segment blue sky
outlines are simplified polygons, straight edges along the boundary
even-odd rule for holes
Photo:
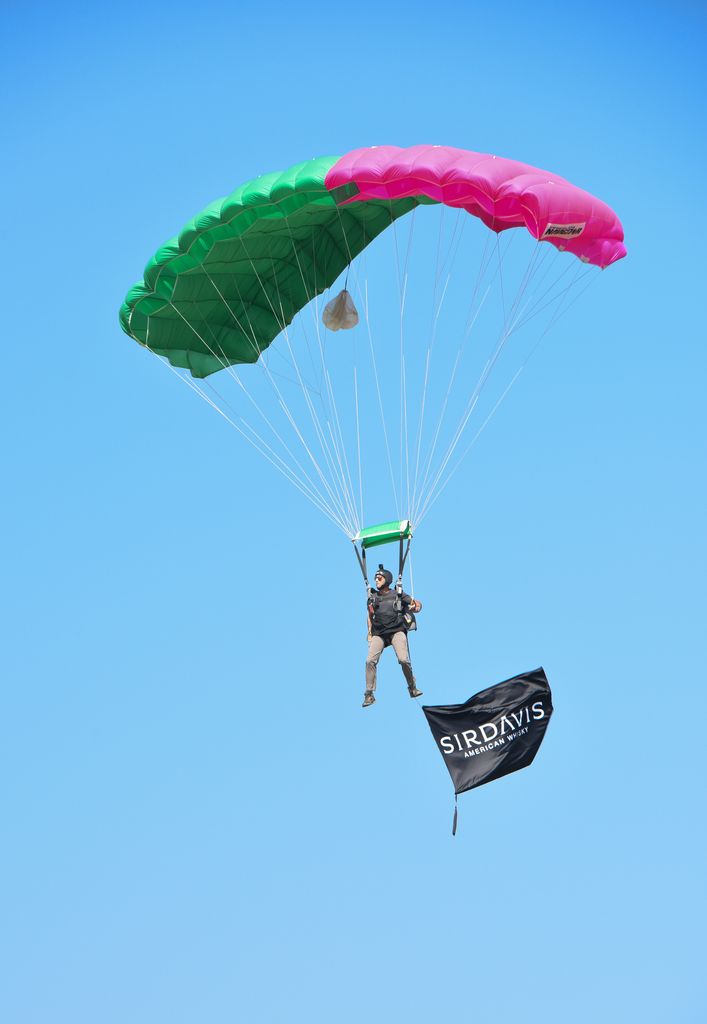
[[[207,3],[112,7],[29,4],[6,11],[2,105],[11,158],[3,163],[5,320],[2,808],[2,1018],[16,1023],[425,1020],[453,1016],[551,1022],[704,1020],[704,797],[703,734],[705,433],[703,292],[705,12],[699,4],[452,5],[245,7]],[[362,712],[362,589],[348,544],[217,418],[120,332],[116,309],[153,251],[204,205],[253,176],[314,156],[384,142],[407,145],[425,141],[493,152],[551,169],[607,200],[623,220],[629,257],[606,271],[542,345],[416,539],[415,586],[425,605],[412,649],[425,701],[450,704],[517,672],[544,665],[557,711],[533,768],[460,798],[460,833],[451,839],[452,786],[422,716],[406,696],[394,662],[382,660],[376,708]]]

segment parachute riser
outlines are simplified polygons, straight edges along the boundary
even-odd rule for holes
[[[399,555],[398,574],[397,581],[394,588],[398,596],[398,601],[401,602],[403,590],[402,585],[404,569],[410,549],[412,536],[408,536],[406,545],[404,537],[399,538]],[[353,540],[353,546],[362,575],[367,593],[371,597],[374,588],[372,588],[369,582],[367,567],[367,552],[365,544],[361,542],[361,547],[360,552],[355,540]],[[403,610],[402,607],[397,610]]]
[[[353,546],[362,574],[368,598],[373,596],[373,588],[370,586],[367,573],[366,549],[362,544],[360,553],[355,541],[353,541]]]
[[[402,584],[404,567],[409,553],[411,542],[411,537],[408,537],[406,546],[404,549],[404,540],[402,536],[399,540],[399,569],[397,582],[395,588],[397,596],[396,605],[396,610],[402,613],[402,599],[403,589]]]

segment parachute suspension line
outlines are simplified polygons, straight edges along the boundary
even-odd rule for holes
[[[492,418],[539,347],[542,341],[559,319],[566,314],[569,310],[579,299],[593,282],[597,275],[592,276],[584,287],[574,294],[572,300],[563,307],[563,303],[573,288],[591,272],[590,267],[582,272],[581,265],[574,277],[564,289],[559,297],[559,301],[552,316],[518,369],[454,466],[449,472],[433,497],[431,492],[429,498],[419,515],[418,523],[422,521],[448,484]],[[520,328],[526,323],[527,319],[520,322]],[[564,276],[565,270],[560,276]]]
[[[355,420],[358,484],[358,516],[359,528],[363,528],[364,518],[363,484],[361,450],[360,421],[358,387],[356,332],[352,331],[353,389]],[[350,249],[342,220],[339,213],[340,224],[349,256],[349,260],[347,264],[344,285],[344,290],[348,290],[348,283],[351,266]],[[315,316],[318,324],[320,319],[318,304],[318,297],[315,286]],[[353,498],[354,492],[354,486],[349,472],[349,479]],[[316,272],[316,263],[313,257],[313,263]],[[324,355],[327,347],[323,345]]]
[[[537,243],[510,309],[507,313],[504,300],[503,304],[504,310],[503,325],[494,349],[491,355],[487,360],[468,401],[461,419],[440,465],[435,474],[428,491],[421,499],[420,510],[425,507],[437,487],[473,413],[487,380],[515,326],[515,317],[519,305],[532,277],[534,266],[537,260],[539,243]],[[499,249],[497,247],[500,284],[503,292],[502,265]],[[414,512],[418,522],[418,508]]]
[[[403,270],[403,288],[401,298],[401,321],[400,325],[401,339],[401,373],[403,385],[403,398],[405,421],[404,425],[405,433],[405,470],[407,503],[403,513],[410,516],[410,451],[408,421],[408,373],[404,347],[405,331],[404,323],[406,302],[408,295],[408,290],[410,259],[417,207],[414,207],[410,221],[410,228],[408,232],[408,243],[405,255],[405,262]],[[394,239],[396,239],[396,255],[397,269],[400,277],[400,261],[398,249],[398,224],[393,221],[392,227]],[[403,488],[401,484],[401,499],[403,494]]]
[[[261,278],[250,255],[248,254],[244,242],[243,248],[249,261],[263,293],[265,296],[274,317],[281,331],[284,332],[289,351],[292,358],[293,366],[298,378],[297,383],[305,396],[309,400],[309,393],[304,384],[302,376],[289,340],[289,332],[282,304],[282,299],[277,278],[277,276],[274,271],[274,265],[271,260],[271,267],[273,270],[273,278],[277,292],[278,299],[278,303],[280,307],[280,318],[278,315],[265,288]],[[323,430],[322,430],[315,413],[310,407],[310,413],[313,418],[316,433],[330,472],[332,477],[331,482],[335,487],[336,474]],[[287,406],[287,414],[296,432],[300,434],[299,428],[294,421],[294,415]],[[261,357],[260,362],[267,368],[267,363],[265,359]],[[303,332],[307,341],[306,332],[303,327]],[[340,495],[338,501],[343,505]]]
[[[534,275],[535,277],[534,289],[539,290],[543,287],[548,276],[552,270],[554,260],[549,258],[551,253],[556,254],[556,250],[550,245],[546,244],[541,247],[538,242],[541,253],[538,259]]]
[[[404,317],[407,292],[409,259],[414,228],[414,215],[417,208],[414,208],[410,226],[404,266],[401,274],[400,257],[396,222],[393,213],[392,200],[389,205],[392,232],[394,241],[395,265],[399,296],[399,348],[400,370],[400,446],[399,451],[400,497],[402,502],[403,493],[406,493],[407,505],[405,510],[399,505],[397,517],[402,518],[404,512],[409,515],[410,503],[410,482],[406,369],[404,346]],[[403,487],[403,450],[405,454],[405,491]]]
[[[354,528],[352,535],[362,528],[363,523],[356,506],[354,487],[348,460],[337,406],[333,401],[332,406],[334,414],[333,418],[336,429],[336,436],[331,422],[327,419],[327,425],[337,459],[343,491],[350,509],[351,517]],[[327,387],[327,392],[331,394],[333,400],[333,389],[330,372],[326,368],[325,375]]]
[[[359,500],[360,522],[364,523],[363,508],[364,504],[363,499],[363,486],[362,475],[361,452],[360,426],[358,392],[357,369],[354,364],[354,389],[355,405],[356,427],[357,453],[357,461],[359,488]]]
[[[310,344],[309,334],[304,327],[303,318],[301,318],[303,333],[310,365],[313,373],[313,380],[316,379],[318,372],[317,361],[312,351],[312,347]],[[317,274],[318,265],[317,264],[314,232],[312,229],[311,238],[311,261],[314,274],[313,292],[315,305],[316,304],[318,295]],[[311,387],[312,392],[317,395],[322,413],[324,416],[324,405],[321,390],[321,377],[317,388]],[[315,311],[315,322],[318,322],[318,307]],[[291,241],[292,239],[291,230],[288,223],[287,226]]]
[[[535,290],[539,289],[545,281],[552,266],[552,260],[547,259],[550,246],[546,245],[543,248],[537,240],[536,248],[526,270],[529,284],[531,279],[535,278],[533,286]],[[518,309],[518,303],[515,304],[515,313],[513,317],[514,323],[510,333],[521,328],[524,322],[523,317],[527,309],[534,301],[538,302],[532,292],[522,308]],[[568,264],[560,274],[558,280],[562,278],[569,268]],[[539,279],[536,278],[544,263],[547,264]],[[533,263],[534,258],[539,250],[542,250],[539,258]],[[552,290],[554,284],[548,289]]]
[[[361,449],[360,413],[359,400],[358,375],[358,351],[356,341],[358,332],[354,331],[352,335],[353,375],[353,382],[355,413],[358,481],[359,491],[359,504],[360,520],[363,525],[364,521],[363,471]],[[345,284],[347,288],[351,264],[350,259],[347,267]],[[350,256],[350,251],[343,224],[340,217],[340,222],[349,254]],[[365,239],[365,226],[364,228],[364,241]]]
[[[280,389],[274,380],[267,364],[259,358],[261,352],[258,346],[254,329],[248,313],[248,306],[243,300],[238,283],[234,274],[234,281],[240,302],[245,312],[251,337],[250,339],[241,322],[211,276],[206,271],[206,275],[239,329],[249,342],[256,357],[256,361],[261,367],[266,378],[271,385],[277,397],[280,406],[287,419],[307,454],[333,505],[338,508],[339,513],[343,519],[348,519],[340,499],[334,492],[298,426],[290,409]],[[263,291],[266,295],[274,317],[279,325],[281,323],[263,286],[260,277],[255,269],[252,259],[248,258]]]
[[[354,264],[353,269],[360,302],[364,309],[365,319],[379,411],[384,438],[387,463],[389,471],[394,507],[399,508],[400,504],[397,493],[391,454],[390,443],[382,400],[381,390],[369,313],[368,288],[368,281],[366,275],[362,287],[358,273],[357,268]],[[349,265],[351,265],[351,254],[341,211],[337,204],[336,208],[340,225],[349,256]],[[363,253],[365,259],[365,247]]]
[[[427,351],[425,363],[423,388],[420,411],[418,415],[418,460],[419,458],[419,447],[423,424],[427,388],[429,377],[429,367],[431,351],[434,338],[435,324],[434,311],[436,304],[437,294],[440,272],[440,254],[442,246],[445,208],[443,204],[440,211],[436,257],[435,274],[433,292],[433,320],[431,328],[431,339]],[[408,480],[408,503],[407,514],[412,515],[409,479]]]
[[[337,453],[345,492],[352,511],[352,520],[356,526],[354,533],[363,526],[363,522],[359,521],[354,495],[354,488],[348,459],[337,405],[335,399],[330,373],[327,367],[325,376],[327,387],[327,393],[330,394],[333,413],[333,421],[336,428],[336,435],[339,440],[335,440],[332,425],[328,424]]]
[[[294,464],[307,481],[311,489],[320,496],[320,499],[324,502],[323,496],[318,492],[316,487],[306,471],[260,406],[231,365],[227,363],[215,353],[204,339],[201,339],[212,355],[220,361],[228,374],[233,378],[266,424],[287,453]],[[205,385],[217,396],[219,400],[229,408],[232,408],[211,384]],[[208,324],[208,320],[203,322],[208,329],[213,338],[213,332]],[[249,430],[253,429],[244,419],[243,421]],[[288,467],[295,477],[296,475],[292,468]]]
[[[355,333],[353,342],[354,356],[354,392],[356,411],[359,487],[359,499],[360,503],[359,510],[361,527],[363,524],[363,505],[362,486],[359,421],[358,394],[356,375],[355,342]],[[347,257],[346,273],[344,283],[344,290],[348,290],[348,283],[353,257],[346,230],[345,222],[338,204],[335,204],[336,213],[346,249]],[[325,353],[326,349],[324,344],[321,349],[322,353],[322,364],[326,372]],[[319,313],[317,307],[316,316],[317,330],[319,335]],[[342,447],[345,453],[345,446],[342,439]],[[339,424],[339,432],[341,435],[341,429]],[[348,478],[351,482],[350,472]],[[313,240],[313,252],[314,250],[314,238]],[[353,484],[351,490],[353,495]]]
[[[582,271],[582,265],[580,265],[574,277],[558,293],[554,295],[541,305],[539,305],[541,301],[555,289],[565,275],[568,268],[560,275],[530,309],[526,315],[524,309],[523,316],[517,328],[520,329],[537,316],[545,309],[559,301],[576,286],[580,280],[592,273],[592,268],[588,267]],[[552,318],[551,323],[556,322]],[[583,294],[583,290],[579,294]]]
[[[537,308],[545,297],[552,292],[559,283],[572,268],[572,264],[567,263],[558,276],[537,300],[532,293],[521,309],[516,309],[514,316],[513,330],[519,329],[523,324],[534,315],[533,310],[540,312],[540,310],[555,301],[562,293],[560,292],[539,309]],[[549,266],[542,276],[543,282],[547,276]],[[530,312],[526,315],[526,311],[530,306]],[[538,241],[535,246],[540,247],[540,243]],[[533,272],[535,273],[537,269],[537,265]],[[535,286],[537,288],[537,282]]]
[[[413,505],[413,514],[417,522],[417,510],[426,492],[426,486],[429,478],[451,395],[454,387],[466,343],[486,302],[502,264],[498,264],[476,309],[474,309],[479,291],[493,260],[493,251],[490,236],[487,234],[469,306],[465,329],[460,342],[447,387],[445,397],[438,418],[433,440],[426,458],[421,482],[419,488],[415,487],[415,499]]]
[[[400,507],[396,486],[391,453],[390,440],[384,411],[373,336],[369,314],[368,281],[366,275],[361,283],[355,264],[352,268],[354,274],[359,302],[363,309],[374,381],[378,408],[383,434],[389,476],[394,505],[396,509]]]
[[[257,440],[257,442],[212,400],[194,380],[181,373],[166,360],[161,357],[158,362],[172,372],[179,380],[193,391],[220,415],[261,455],[291,483],[321,512],[346,534],[347,530],[343,522],[303,484],[270,446],[241,418],[241,421]]]
[[[317,280],[317,269],[316,248],[314,230],[312,230],[311,237],[312,251],[311,255],[314,272],[314,317],[318,324],[320,317],[318,300],[319,298],[319,290]],[[326,413],[322,391],[323,376],[311,351],[308,334],[304,332],[313,373],[315,376],[319,375],[319,380],[317,393],[319,400],[319,405],[323,416],[327,414]],[[326,337],[325,335],[324,351],[326,355]]]
[[[239,386],[246,396],[283,447],[315,493],[320,494],[316,487],[306,471],[301,465],[299,461],[254,398],[245,386],[239,376],[236,376],[236,380]],[[324,497],[320,495],[320,499],[324,503]]]
[[[353,484],[346,454],[346,446],[344,440],[329,371],[326,365],[326,358],[325,345],[322,344],[319,325],[319,312],[315,283],[315,291],[311,307],[313,314],[322,365],[322,380],[326,382],[330,413],[326,414],[320,388],[319,397],[323,415],[332,417],[336,425],[338,438],[334,435],[330,419],[325,420],[332,440],[332,446],[335,453],[338,465],[338,473],[337,478],[340,482],[342,491],[349,508],[351,521],[354,525],[352,536],[361,527],[355,503]]]
[[[449,261],[449,270],[450,274],[456,260],[464,233],[465,226],[469,219],[468,213],[460,207],[457,211],[457,217],[453,227],[452,236],[447,254],[447,258]],[[442,269],[442,273],[446,268],[446,259]]]
[[[409,516],[411,504],[411,488],[409,438],[407,392],[407,363],[402,352],[403,358],[401,367],[403,387],[405,447],[406,479],[406,506],[403,512]],[[409,278],[409,263],[415,220],[416,206],[412,212],[404,268],[404,282],[400,316],[401,350],[403,345],[404,329],[404,316]]]
[[[504,304],[504,322],[494,350],[486,362],[468,401],[465,410],[441,464],[436,473],[427,496],[432,493],[450,460],[456,447],[477,404],[484,386],[491,372],[497,361],[513,327],[512,320],[515,311],[522,298],[530,279],[533,262],[537,254],[537,245],[513,303],[510,314],[506,313]],[[502,262],[499,257],[499,275],[501,291],[503,289]]]
[[[364,283],[364,289],[365,293],[364,302],[365,315],[369,345],[376,389],[379,411],[383,428],[387,459],[395,508],[400,509],[400,505],[393,467],[389,440],[382,398],[374,345],[369,316],[368,282],[367,278]]]
[[[349,527],[333,509],[322,499],[315,499],[311,494],[308,488],[303,487],[285,464],[287,471],[281,470],[288,480],[293,483],[302,494],[306,497],[347,536],[349,536]],[[251,425],[243,421],[244,425],[253,435],[262,447],[258,447],[252,440],[251,444],[273,464],[276,468],[280,468],[268,457],[266,449],[273,451]]]
[[[345,519],[347,518],[342,505],[338,497],[332,490],[316,459],[307,444],[292,415],[290,410],[274,380],[266,362],[262,358],[259,362],[266,378],[271,385],[278,399],[280,406],[308,455],[333,504],[338,510],[338,515]],[[250,328],[254,337],[254,331],[245,304],[244,305]],[[246,394],[251,398],[249,391],[239,378],[240,385]],[[238,292],[241,303],[244,301]],[[256,349],[257,345],[253,344],[252,348]]]
[[[273,278],[277,292],[280,314],[279,318],[252,260],[248,254],[244,244],[243,248],[275,318],[283,333],[298,379],[298,385],[306,401],[317,439],[327,464],[330,480],[326,481],[324,476],[306,443],[302,432],[297,424],[288,406],[285,410],[295,431],[307,449],[327,487],[327,491],[340,509],[342,516],[349,521],[349,528],[351,537],[356,532],[355,515],[352,520],[346,496],[338,478],[333,456],[332,457],[326,437],[310,398],[309,392],[303,380],[290,340],[289,331],[284,313],[279,285],[273,266]],[[338,492],[334,498],[334,490]]]
[[[506,314],[505,299],[505,295],[502,272],[502,262],[500,254],[500,238],[498,234],[496,236],[496,252],[499,271],[499,281],[501,301],[502,308],[503,322],[505,324],[507,319]]]
[[[350,524],[352,537],[357,531],[356,515],[345,480],[339,452],[328,421],[327,426],[332,437],[332,447],[338,463],[338,472],[327,440],[307,387],[302,378],[289,336],[289,330],[285,326],[284,333],[285,341],[291,356],[298,378],[299,385],[308,408],[313,426],[329,468],[332,480],[340,491],[339,498],[347,508],[347,513]],[[273,278],[275,282],[278,294],[278,300],[284,321],[284,311],[276,273],[273,264]],[[307,292],[309,302],[309,293]]]
[[[420,521],[425,518],[428,512],[442,493],[470,451],[489,422],[508,394],[523,370],[537,350],[541,342],[553,325],[577,300],[586,290],[591,280],[561,312],[558,308],[555,314],[539,337],[521,365],[459,459],[433,497],[422,511]],[[585,276],[583,273],[577,280]]]
[[[352,537],[363,524],[359,522],[355,505],[354,492],[339,415],[338,409],[333,391],[330,374],[326,362],[320,327],[317,305],[315,301],[312,307],[314,312],[314,322],[324,377],[331,418],[336,428],[336,439],[333,430],[329,425],[330,431],[339,466],[342,491],[352,519]],[[285,220],[292,248],[305,292],[310,304],[316,296],[316,287],[311,295],[289,223]],[[312,264],[316,267],[314,259]]]
[[[466,321],[466,326],[458,348],[451,375],[430,448],[426,459],[421,483],[417,492],[415,507],[419,505],[424,494],[428,478],[432,469],[433,461],[447,413],[448,406],[460,367],[465,345],[488,298],[498,273],[497,266],[481,300],[474,311],[473,307],[493,258],[490,236],[487,235],[479,270],[469,304],[469,310]]]
[[[271,346],[261,351],[254,340],[255,335],[246,306],[246,318],[248,322],[249,331],[247,331],[232,309],[228,305],[223,297],[219,296],[227,307],[229,313],[245,336],[257,357],[254,363],[258,361],[267,368],[272,376],[291,383],[295,383],[294,378],[272,368],[273,357],[277,356],[288,369],[294,373],[294,367],[279,347]],[[216,339],[206,317],[202,313],[202,323],[209,328],[209,331],[216,344]],[[208,272],[204,269],[205,276],[209,277]],[[249,332],[252,338],[248,338]]]
[[[335,515],[306,472],[292,454],[287,446],[245,387],[239,377],[227,362],[211,348],[206,340],[191,323],[186,321],[178,308],[170,301],[170,305],[179,316],[185,321],[187,325],[206,348],[222,365],[229,375],[233,377],[258,410],[265,421],[283,446],[307,481],[308,486],[299,478],[293,469],[284,462],[257,433],[251,425],[241,417],[239,417],[244,425],[260,442],[287,469],[288,478],[298,486],[300,490],[305,489],[316,496],[319,503],[318,507],[330,510],[326,513],[331,517]],[[196,393],[202,398],[242,433],[242,432],[223,411],[220,407],[209,398],[201,387],[194,382],[177,374]],[[337,514],[335,521],[344,528]],[[265,453],[258,448],[261,454]]]
[[[405,456],[406,504],[404,511],[405,515],[409,516],[411,494],[410,489],[410,477],[409,454],[408,431],[407,392],[407,381],[406,364],[403,356],[401,368],[404,419],[403,423]],[[402,495],[402,463],[401,465],[401,497]]]
[[[416,501],[423,430],[430,373],[431,358],[437,334],[440,315],[451,277],[452,271],[464,231],[465,221],[460,220],[462,214],[466,217],[466,212],[459,209],[453,229],[449,249],[440,268],[440,253],[442,244],[443,208],[438,237],[437,260],[433,293],[433,317],[430,332],[430,342],[427,349],[425,361],[418,424],[412,501],[408,500],[408,514],[412,515]],[[439,280],[446,267],[449,260],[449,271],[440,300],[437,302]],[[457,234],[460,222],[462,228]]]
[[[314,321],[321,361],[325,380],[331,418],[335,425],[337,433],[335,438],[333,428],[328,424],[338,462],[343,495],[349,508],[353,526],[352,535],[356,533],[362,524],[358,522],[358,517],[355,506],[354,492],[339,415],[331,382],[331,377],[326,362],[324,348],[322,343],[316,296],[316,284],[311,295],[289,223],[285,220],[292,248],[305,292],[310,303],[314,300],[313,307]],[[313,265],[316,273],[316,261],[313,247]]]
[[[364,520],[363,482],[362,469],[360,423],[359,401],[358,394],[357,351],[356,339],[357,332],[352,331],[353,387],[355,419],[357,461],[359,511],[359,521],[363,526]],[[346,268],[345,288],[347,290],[350,267],[350,261]]]
[[[431,489],[426,501],[419,513],[418,523],[421,523],[444,490],[449,482],[496,412],[510,391],[526,364],[524,363],[517,371],[496,402],[456,464],[450,471],[435,493]]]

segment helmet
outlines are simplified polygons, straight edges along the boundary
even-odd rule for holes
[[[380,563],[375,576],[381,576],[384,578],[387,585],[391,586],[393,579],[392,573],[388,570],[384,569],[383,565]]]

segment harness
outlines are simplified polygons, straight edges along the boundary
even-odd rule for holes
[[[403,617],[407,630],[412,631],[417,629],[415,615],[409,611],[404,612],[402,600],[403,588],[402,584],[404,567],[410,550],[412,536],[408,533],[406,545],[404,536],[399,537],[398,577],[394,588],[396,595],[394,606],[396,612]],[[370,585],[368,577],[367,562],[367,552],[366,545],[362,541],[360,553],[354,539],[353,544],[362,574],[367,594],[367,601],[369,609],[374,611],[377,607],[377,593]],[[379,563],[379,570],[383,569],[383,563]]]

